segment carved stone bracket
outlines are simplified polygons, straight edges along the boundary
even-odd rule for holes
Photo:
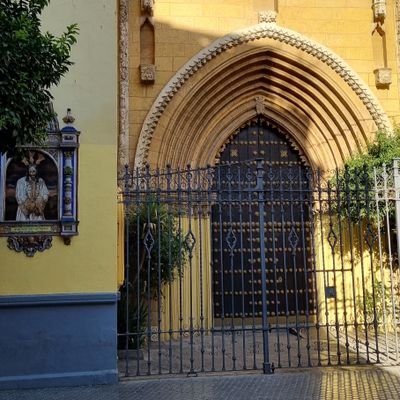
[[[376,87],[379,88],[388,88],[392,82],[391,68],[379,68],[374,70],[375,79]]]
[[[152,16],[154,12],[154,5],[155,1],[153,0],[141,0],[141,4],[142,12],[149,15],[150,16]]]
[[[277,12],[272,10],[267,10],[269,11],[263,11],[259,12],[259,23],[276,23],[277,17]]]
[[[381,21],[385,19],[387,10],[386,4],[386,0],[374,0],[373,5],[374,16],[375,20],[381,20]]]
[[[34,256],[37,251],[42,252],[52,247],[52,236],[14,236],[8,238],[7,244],[9,249],[14,250],[17,252],[24,252],[26,256],[30,257]]]
[[[142,64],[141,66],[140,64],[140,69],[141,81],[143,82],[147,82],[149,83],[154,82],[155,78],[155,65],[153,64]]]

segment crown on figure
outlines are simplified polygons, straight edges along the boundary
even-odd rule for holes
[[[35,152],[29,151],[27,155],[27,156],[22,159],[22,163],[28,167],[31,166],[36,166],[40,164],[41,162],[45,160],[45,159],[44,155],[38,152]]]

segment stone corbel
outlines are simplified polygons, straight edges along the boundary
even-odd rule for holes
[[[154,12],[154,6],[155,0],[141,0],[141,8],[143,13],[149,15],[149,16],[153,16]]]
[[[372,33],[377,32],[382,38],[385,34],[384,21],[385,21],[387,9],[386,4],[386,0],[373,0],[373,7],[372,5],[373,12],[373,16]]]
[[[392,82],[392,77],[391,72],[392,72],[391,68],[383,67],[385,68],[378,68],[373,71],[375,76],[375,83],[377,88],[383,89],[387,89],[390,85]]]
[[[150,83],[154,82],[155,78],[155,65],[153,64],[141,64],[140,67],[140,71],[141,81],[144,83]]]
[[[386,4],[386,0],[375,0],[373,1],[373,5],[374,17],[375,21],[381,21],[381,22],[386,18],[387,8]]]
[[[268,11],[263,11],[259,12],[258,19],[259,19],[259,23],[276,23],[277,17],[277,12],[272,10],[266,10]]]

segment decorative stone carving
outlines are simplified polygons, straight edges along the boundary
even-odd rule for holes
[[[392,72],[391,68],[379,68],[374,70],[375,80],[375,81],[377,88],[388,88],[389,86],[392,82],[392,77],[391,72]]]
[[[264,115],[265,113],[265,105],[264,100],[265,100],[263,96],[256,96],[255,100],[256,104],[255,104],[257,115]]]
[[[141,79],[142,83],[150,83],[154,82],[155,78],[155,30],[154,25],[150,19],[146,18],[140,28],[140,71]]]
[[[119,133],[118,154],[118,170],[121,172],[124,166],[129,163],[129,58],[128,45],[129,39],[128,35],[129,31],[128,14],[128,0],[120,0],[119,5],[119,123]]]
[[[149,82],[154,82],[155,78],[155,65],[153,64],[142,64],[141,66],[140,64],[140,69],[141,81],[144,82],[151,83]]]
[[[278,15],[276,11],[270,10],[266,11],[263,11],[259,12],[259,19],[258,17],[259,23],[276,23],[277,15]]]
[[[154,5],[155,1],[153,0],[141,0],[141,4],[142,12],[151,16],[154,14]]]
[[[154,102],[143,124],[135,157],[135,167],[143,167],[146,163],[153,133],[166,107],[175,95],[185,83],[189,79],[207,63],[229,49],[265,38],[287,44],[309,54],[325,64],[337,74],[357,95],[369,112],[378,129],[390,129],[391,123],[372,92],[345,61],[329,49],[322,45],[298,33],[271,23],[261,23],[252,27],[229,34],[216,40],[210,45],[193,57],[173,76]]]
[[[377,20],[381,20],[385,19],[387,10],[386,4],[386,0],[374,0],[373,5],[374,14],[374,18]]]
[[[17,252],[24,252],[27,257],[33,257],[37,251],[41,252],[52,247],[52,236],[23,236],[17,237],[13,236],[8,238],[7,242],[8,248]]]

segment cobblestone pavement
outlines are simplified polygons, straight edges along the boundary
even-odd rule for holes
[[[277,372],[273,375],[263,375],[259,373],[232,375],[223,375],[153,379],[129,380],[121,381],[118,385],[110,386],[77,387],[71,388],[52,388],[29,390],[12,390],[0,391],[0,400],[173,400],[240,400],[244,399],[259,400],[315,400],[345,400],[349,399],[372,400],[378,399],[395,400],[400,399],[400,367],[387,367],[383,368],[371,367],[341,367],[309,370]]]

